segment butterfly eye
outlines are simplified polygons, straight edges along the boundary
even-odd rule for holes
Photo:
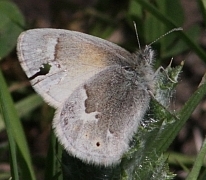
[[[126,66],[122,68],[126,71],[134,71],[134,69],[130,66]]]

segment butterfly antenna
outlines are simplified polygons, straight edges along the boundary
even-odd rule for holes
[[[169,31],[163,35],[162,35],[154,41],[149,44],[148,46],[152,46],[151,45],[159,40],[169,34],[175,31],[181,31],[184,29],[181,27],[177,28],[175,28]]]
[[[141,47],[138,34],[136,24],[133,20],[133,22],[134,26],[137,40],[140,51],[141,49]]]

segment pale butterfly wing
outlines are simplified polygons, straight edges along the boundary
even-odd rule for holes
[[[122,48],[114,44],[99,38],[81,33],[73,31],[57,29],[34,29],[23,32],[18,39],[17,51],[20,62],[27,75],[31,80],[31,83],[35,90],[51,105],[57,108],[62,105],[67,97],[80,85],[104,69],[119,62],[117,61],[124,59],[126,60],[131,58],[131,54]],[[43,75],[37,74],[48,65],[50,66],[49,71]]]
[[[129,143],[137,129],[139,123],[143,117],[148,107],[150,97],[146,90],[151,83],[151,76],[153,72],[150,62],[153,56],[153,51],[148,48],[144,51],[134,55],[114,44],[99,38],[81,33],[72,31],[56,29],[35,29],[24,32],[19,36],[17,49],[20,61],[23,68],[27,75],[30,79],[33,87],[46,101],[57,109],[53,123],[53,126],[59,140],[67,151],[71,154],[87,162],[106,166],[118,163],[123,155],[129,148]],[[50,64],[49,70],[44,75],[40,75],[41,69]],[[142,66],[140,72],[137,67]],[[131,67],[135,68],[130,72]]]
[[[123,154],[129,149],[129,143],[133,136],[148,107],[149,99],[149,94],[140,86],[129,84],[127,79],[123,76],[121,67],[113,67],[113,66],[100,72],[99,74],[93,77],[83,85],[78,87],[65,102],[62,108],[57,110],[53,123],[53,126],[60,141],[68,152],[89,163],[94,163],[94,164],[107,166],[119,163]]]

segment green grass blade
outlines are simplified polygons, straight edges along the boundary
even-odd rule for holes
[[[35,94],[33,94],[29,96],[16,103],[15,102],[15,107],[17,110],[19,117],[22,117],[34,110],[34,109],[38,107],[42,104],[43,104],[43,100],[42,99],[39,95]]]
[[[55,176],[56,178],[56,180],[58,179],[57,175],[60,170],[60,162],[59,162],[61,158],[57,157],[58,156],[57,152],[58,153],[57,147],[59,147],[59,144],[58,146],[57,141],[53,132],[52,132],[50,136],[50,142],[48,151],[46,161],[45,178],[44,178],[45,180],[49,179],[53,180]]]
[[[171,151],[170,153],[170,151],[164,154],[164,156],[168,158],[168,160],[169,164],[174,165],[180,165],[180,163],[184,165],[184,166],[187,165],[191,165],[193,164],[195,160],[195,156],[191,156],[180,153],[175,152]],[[204,163],[206,166],[206,159]]]
[[[177,113],[176,117],[177,117],[175,121],[172,126],[169,126],[164,129],[160,137],[159,137],[161,141],[162,138],[162,142],[161,146],[157,147],[158,151],[162,152],[166,150],[179,132],[181,130],[185,123],[188,119],[197,106],[205,95],[206,93],[206,83],[203,83],[190,98],[185,104],[181,110]],[[175,119],[171,119],[168,121],[172,121]],[[170,117],[173,118],[175,117]]]
[[[206,153],[206,138],[203,143],[202,147],[199,153],[198,154],[197,158],[196,159],[193,167],[191,171],[186,179],[187,180],[191,180],[198,179],[199,173],[201,168],[203,164]]]
[[[136,0],[144,9],[148,11],[160,21],[164,24],[170,29],[177,28],[177,26],[175,22],[174,21],[167,17],[159,11],[153,6],[148,2],[144,0]],[[187,36],[184,32],[180,31],[176,33],[179,33],[180,37],[189,47],[195,51],[195,52],[202,60],[206,62],[206,55],[204,51]]]
[[[43,102],[42,98],[38,95],[37,94],[33,94],[29,96],[28,96],[16,103],[15,102],[15,107],[17,111],[19,117],[23,117],[28,114],[35,109],[40,106]],[[0,131],[4,129],[5,129],[4,120],[3,122],[2,114],[0,114]]]
[[[10,147],[12,158],[12,172],[11,174],[15,176],[13,179],[17,180],[19,179],[17,175],[15,175],[19,173],[18,172],[17,167],[19,170],[19,165],[22,174],[21,179],[25,179],[34,180],[34,174],[28,148],[27,145],[25,136],[19,119],[11,97],[2,74],[0,70],[0,98],[1,110],[8,135],[9,143],[10,143]],[[14,153],[20,156],[18,156],[18,162],[17,164],[16,155],[12,154]],[[13,152],[16,148],[18,151]]]
[[[9,146],[10,160],[11,164],[10,162],[11,170],[11,177],[14,179],[19,180],[18,166],[17,159],[17,153],[16,144],[13,137],[12,136],[12,130],[9,128],[5,130],[7,130],[7,133],[9,141]],[[9,125],[9,122],[8,123]]]

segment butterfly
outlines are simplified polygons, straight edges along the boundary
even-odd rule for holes
[[[146,46],[145,48],[134,53],[131,53],[115,44],[97,37],[74,31],[58,29],[42,28],[44,29],[34,29],[23,32],[18,38],[17,49],[18,58],[23,69],[30,80],[31,84],[36,91],[47,103],[55,108],[56,112],[53,121],[53,128],[58,139],[68,153],[76,157],[89,164],[108,166],[119,163],[124,153],[128,151],[130,142],[133,136],[137,131],[140,122],[148,109],[150,100],[150,95],[148,91],[154,91],[155,80],[153,67],[154,53],[150,46]]]

